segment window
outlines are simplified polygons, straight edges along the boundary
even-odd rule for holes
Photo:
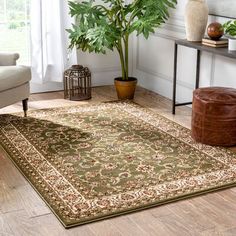
[[[30,0],[0,0],[0,51],[7,52],[16,52],[20,54],[20,58],[18,62],[20,64],[30,65],[30,42],[29,31],[30,27],[29,20]]]

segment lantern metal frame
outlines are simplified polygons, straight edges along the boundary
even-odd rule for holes
[[[63,79],[64,83],[64,97],[65,99],[69,99],[74,101],[78,101],[91,99],[91,73],[87,67],[83,67],[82,65],[73,65],[71,68],[67,69],[64,73]]]

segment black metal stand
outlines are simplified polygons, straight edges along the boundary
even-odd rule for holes
[[[179,44],[175,43],[174,59],[174,68],[173,83],[173,92],[172,107],[172,114],[175,114],[176,100],[176,93],[177,77],[177,65],[178,49],[178,45]]]
[[[191,103],[193,102],[176,103],[176,98],[177,80],[177,73],[178,67],[177,69],[178,63],[178,43],[175,42],[174,62],[174,73],[173,90],[172,108],[172,114],[175,115],[175,108],[179,106],[184,106],[193,104]],[[197,53],[197,61],[196,74],[196,78],[195,89],[199,88],[200,71],[201,57],[201,52],[198,48]]]
[[[223,48],[216,48],[202,45],[202,43],[200,42],[190,42],[184,39],[180,39],[175,41],[175,46],[174,63],[174,67],[173,86],[173,94],[172,113],[175,114],[176,106],[181,106],[188,105],[192,104],[192,102],[180,103],[176,103],[176,99],[177,81],[177,75],[178,55],[178,47],[179,45],[195,49],[197,50],[197,55],[196,74],[196,78],[195,89],[199,88],[200,67],[201,53],[201,51],[205,51],[211,53],[215,54],[213,55],[218,55],[234,59],[236,59],[236,51],[229,51],[227,47]]]
[[[175,42],[174,62],[174,74],[173,79],[174,77],[173,84],[173,91],[172,108],[172,114],[175,114],[177,105],[178,106],[183,106],[192,104],[192,102],[178,103],[176,103],[176,99],[177,81],[177,77],[178,53],[178,43]],[[197,50],[197,56],[196,73],[196,78],[195,89],[199,88],[200,70],[201,55],[201,51],[199,50]]]
[[[173,90],[172,108],[172,114],[175,115],[175,108],[179,106],[184,106],[192,104],[192,102],[176,103],[176,98],[177,80],[177,73],[178,67],[177,69],[178,63],[178,45],[179,44],[175,43],[175,47],[174,64],[174,73]],[[201,55],[201,51],[199,50],[197,50],[197,63],[196,74],[196,78],[195,89],[199,88],[200,71]]]

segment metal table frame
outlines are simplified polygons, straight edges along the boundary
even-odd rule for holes
[[[200,74],[201,53],[203,51],[209,52],[218,55],[224,56],[230,58],[236,59],[236,51],[228,51],[228,48],[215,48],[202,45],[201,42],[190,42],[184,39],[179,39],[181,40],[175,40],[174,61],[174,67],[173,84],[173,88],[172,109],[172,114],[175,114],[176,110],[176,107],[181,106],[188,105],[192,104],[192,102],[178,103],[176,103],[176,99],[177,81],[177,76],[178,56],[178,46],[184,46],[198,50],[197,51],[197,55],[196,72],[195,89],[199,88]]]

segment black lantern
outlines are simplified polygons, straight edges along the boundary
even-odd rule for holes
[[[83,67],[82,65],[73,65],[71,68],[67,69],[64,73],[64,97],[65,99],[69,99],[75,101],[77,101],[91,99],[91,73],[87,67]]]

